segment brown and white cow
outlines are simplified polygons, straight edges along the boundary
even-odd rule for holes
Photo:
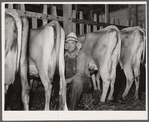
[[[59,73],[60,77],[60,88],[59,92],[60,98],[59,102],[60,106],[59,109],[62,109],[67,110],[66,99],[66,85],[64,73],[65,68],[64,55],[64,44],[65,36],[64,31],[61,27],[57,21],[51,21],[51,22],[39,28],[30,30],[29,45],[29,57],[30,55],[29,66],[30,74],[35,75],[39,75],[44,87],[45,93],[45,110],[49,110],[49,106],[51,95],[52,85],[54,73],[56,72],[56,69]]]
[[[28,20],[24,17],[20,17],[17,11],[15,10],[9,9],[5,9],[5,92],[6,94],[9,86],[9,85],[13,83],[14,82],[16,73],[18,73],[20,69],[21,82],[22,86],[22,101],[24,105],[24,109],[27,110],[29,109],[28,105],[29,99],[29,86],[27,76],[27,47],[27,35],[25,34],[28,34]]]
[[[119,30],[116,26],[110,25],[112,26],[107,26],[107,27],[96,32],[86,34],[86,35],[78,37],[78,38],[83,45],[83,47],[82,51],[84,51],[89,60],[94,60],[98,68],[98,77],[102,77],[101,78],[103,81],[103,89],[102,94],[100,100],[101,102],[105,102],[107,94],[110,85],[110,92],[108,98],[108,100],[113,100],[114,85],[115,81],[116,73],[116,67],[118,63],[120,58],[121,40],[121,35]]]
[[[134,98],[137,99],[138,99],[138,93],[140,78],[140,64],[144,62],[145,54],[145,31],[139,27],[129,27],[121,30],[122,34],[122,40],[120,62],[121,67],[123,70],[126,77],[126,87],[122,95],[122,98],[125,99],[133,83],[134,80],[135,82],[135,86],[136,86]]]

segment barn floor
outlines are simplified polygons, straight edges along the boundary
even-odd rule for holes
[[[146,96],[145,92],[141,92],[140,97],[141,95],[140,100],[137,100],[137,101],[133,99],[134,92],[134,88],[136,88],[133,86],[129,93],[126,101],[120,101],[120,96],[123,90],[123,88],[120,89],[120,92],[117,97],[115,102],[110,102],[100,103],[99,100],[101,93],[102,92],[96,91],[93,92],[93,98],[91,94],[85,95],[85,97],[83,96],[78,106],[78,110],[109,110],[107,111],[116,110],[146,110]],[[35,81],[34,86],[31,91],[30,108],[30,110],[43,110],[44,108],[44,90],[43,86],[41,82],[36,82]],[[22,110],[23,108],[23,106],[21,100],[21,89],[17,89],[12,85],[11,85],[8,92],[6,99],[6,103],[5,110]],[[51,110],[54,110],[52,103],[51,105]]]

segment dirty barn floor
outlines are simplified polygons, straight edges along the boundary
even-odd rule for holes
[[[146,97],[145,88],[146,84],[145,81],[145,73],[141,73],[144,75],[141,75],[140,79],[139,98],[140,96],[139,100],[135,100],[133,99],[135,87],[135,84],[133,84],[132,88],[131,88],[127,97],[126,101],[120,101],[120,98],[123,91],[125,87],[125,76],[120,74],[119,75],[120,71],[118,70],[116,77],[115,87],[115,91],[114,96],[115,100],[114,102],[110,102],[100,103],[99,101],[101,94],[101,92],[99,91],[95,91],[89,94],[85,95],[83,95],[81,100],[78,106],[78,110],[86,110],[84,111],[91,110],[95,110],[99,111],[106,110],[110,111],[119,110],[124,110],[132,111],[130,110],[139,111],[145,111],[146,109]],[[14,82],[14,84],[9,87],[7,94],[5,98],[5,110],[23,110],[23,107],[21,99],[21,84],[19,81],[19,77],[17,76],[18,79]],[[39,79],[35,79],[35,81],[32,89],[30,93],[30,110],[36,111],[37,110],[43,110],[44,108],[44,97],[45,99],[44,92],[44,88],[42,84]],[[50,109],[53,110],[55,110],[54,103],[54,101],[51,105]],[[56,88],[58,85],[59,84],[55,84]],[[142,72],[146,70],[144,69],[143,69]],[[119,82],[120,80],[121,82],[121,83]],[[123,83],[122,81],[123,78]]]
[[[136,87],[133,86],[129,93],[126,101],[120,102],[119,99],[121,94],[123,90],[123,88],[120,89],[120,93],[119,93],[115,102],[108,102],[102,103],[98,102],[101,94],[99,91],[93,92],[93,96],[92,100],[89,101],[91,102],[87,102],[88,98],[89,100],[90,98],[91,97],[87,98],[82,97],[81,101],[78,106],[78,110],[115,110],[146,110],[146,96],[145,92],[141,92],[140,96],[140,100],[137,101],[133,99],[134,92],[134,88]],[[35,84],[33,88],[31,91],[30,108],[30,110],[43,110],[44,108],[44,90],[43,86],[41,82],[35,82],[36,86]],[[13,86],[10,86],[6,99],[6,110],[22,110],[23,108],[21,100],[21,89],[17,88],[12,85]],[[51,109],[53,110],[55,108],[52,108],[52,103],[51,105]]]

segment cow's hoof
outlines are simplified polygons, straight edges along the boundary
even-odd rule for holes
[[[125,99],[121,97],[118,101],[119,103],[124,104],[126,103],[126,99]]]
[[[107,102],[112,103],[114,103],[114,100],[112,99],[108,100],[107,101]]]

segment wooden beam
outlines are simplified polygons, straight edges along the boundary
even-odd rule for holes
[[[130,22],[131,18],[130,19],[131,15],[130,17],[131,13],[131,7],[132,6],[128,5],[127,14],[127,19],[126,17],[127,25],[130,26]]]
[[[105,23],[109,23],[109,5],[107,4],[105,4]]]
[[[96,25],[96,26],[102,26],[105,27],[109,25],[113,25],[113,24],[109,24],[109,23],[103,23],[103,22],[94,22],[94,21],[88,21],[88,20],[80,20],[80,19],[74,19],[74,18],[72,18],[72,22],[78,23],[77,24],[85,24],[85,25]],[[126,28],[128,26],[116,25],[119,29]],[[114,24],[115,25],[115,24]]]
[[[45,14],[33,12],[23,11],[14,9],[19,13],[20,16],[25,16],[29,18],[34,18],[41,19],[54,20],[60,21],[64,21],[64,17],[58,16],[56,16]],[[6,7],[5,9],[7,9]]]
[[[84,34],[84,24],[80,24],[79,26],[80,26],[79,34],[82,35]],[[81,11],[79,11],[79,19],[83,20],[83,12]]]
[[[93,27],[93,32],[96,32],[97,30],[97,26],[95,24]],[[94,21],[97,22],[97,14],[94,14]]]
[[[25,11],[25,5],[23,4],[18,4],[18,9],[24,11]]]
[[[72,33],[72,5],[70,4],[64,4],[63,7],[63,15],[64,19],[63,26],[65,33],[65,35],[68,35],[71,31]]]
[[[73,23],[72,21],[72,28],[73,32],[77,33],[76,32],[76,23]],[[76,10],[73,10],[72,14],[72,18],[76,18]]]
[[[51,6],[51,14],[57,16],[57,7],[55,6]]]
[[[135,5],[135,9],[136,21],[136,26],[138,26],[138,5]]]
[[[43,7],[43,14],[47,14],[47,4],[44,4]],[[42,25],[44,25],[48,23],[47,19],[43,19],[42,21]]]
[[[13,4],[8,4],[8,8],[11,9],[13,9]]]

